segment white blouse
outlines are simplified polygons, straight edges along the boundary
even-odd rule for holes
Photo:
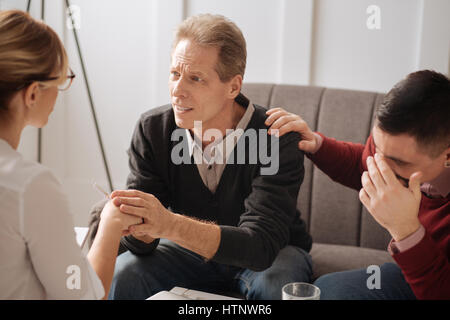
[[[70,213],[67,198],[61,189],[61,185],[49,169],[37,163],[26,160],[4,140],[0,139],[0,299],[101,299],[104,295],[104,289],[100,280],[76,241],[72,215]]]

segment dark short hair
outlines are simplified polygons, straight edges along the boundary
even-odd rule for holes
[[[410,74],[404,79],[399,82],[388,92],[383,101],[377,110],[376,117],[378,127],[385,132],[392,135],[407,134],[415,138],[419,147],[424,148],[430,156],[435,157],[439,155],[442,151],[450,145],[450,81],[446,76],[437,72],[429,70],[422,70]]]

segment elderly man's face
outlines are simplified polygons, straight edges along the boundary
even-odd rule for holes
[[[179,127],[189,129],[194,128],[194,121],[202,121],[202,125],[203,129],[216,128],[224,121],[225,109],[230,100],[230,94],[231,86],[230,82],[222,83],[215,69],[218,59],[218,49],[213,47],[203,47],[188,39],[184,39],[179,42],[172,53],[169,83],[169,89],[176,122]]]

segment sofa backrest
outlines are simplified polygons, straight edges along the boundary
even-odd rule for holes
[[[288,111],[300,115],[314,131],[319,131],[327,136],[342,140],[364,144],[372,128],[375,109],[385,96],[379,93],[306,86],[266,84],[260,83],[245,83],[242,91],[253,103],[266,107],[282,107]],[[297,205],[315,243],[323,243],[358,246],[385,250],[391,237],[388,232],[377,223],[362,205],[358,197],[358,192],[334,182],[319,170],[313,166],[310,160],[305,157],[305,177],[299,192]]]

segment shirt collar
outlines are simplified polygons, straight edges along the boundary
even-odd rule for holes
[[[437,177],[431,181],[429,182],[423,183],[421,186],[421,190],[427,194],[433,197],[438,196],[446,198],[450,193],[450,168],[445,168],[443,172]]]
[[[223,143],[227,144],[226,145],[226,154],[224,158],[226,160],[234,148],[234,142],[238,141],[239,137],[242,135],[244,130],[246,129],[255,109],[251,101],[248,101],[248,105],[244,114],[232,132],[226,135],[224,139],[219,139],[210,144],[210,149],[216,147],[214,158],[223,157],[221,153],[223,149]],[[189,130],[190,129],[185,129],[186,132],[189,151],[189,155],[191,158],[194,152],[194,148],[197,148],[203,154],[203,150],[201,140],[197,137],[193,138]]]

